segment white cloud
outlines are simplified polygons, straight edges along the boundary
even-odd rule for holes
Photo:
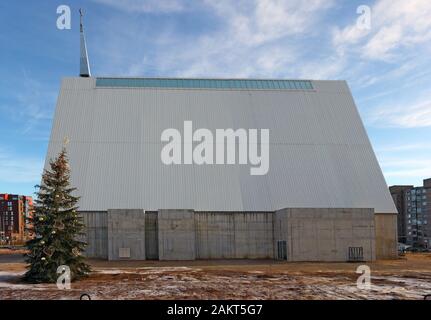
[[[388,71],[384,72],[380,70],[370,70],[369,72],[365,72],[351,82],[356,86],[361,88],[368,87],[376,83],[386,82],[396,79],[404,78],[404,81],[398,86],[384,92],[380,92],[376,97],[380,97],[389,93],[411,86],[416,86],[418,81],[422,82],[424,77],[431,73],[431,71],[425,70],[422,67],[423,63],[422,59],[411,59],[407,56],[406,60],[401,62]],[[372,99],[375,96],[369,96],[361,100],[363,101]]]
[[[104,52],[108,52],[114,61],[109,61],[105,64],[111,71],[116,64],[128,61],[126,67],[114,69],[126,75],[133,76],[148,74],[148,70],[156,70],[158,75],[180,76],[259,77],[291,77],[299,73],[299,69],[304,63],[298,63],[298,58],[304,53],[292,37],[302,37],[319,32],[317,26],[327,9],[333,5],[333,1],[313,0],[308,1],[264,0],[213,1],[200,1],[196,14],[202,9],[202,14],[211,15],[211,20],[215,21],[206,32],[201,33],[197,30],[187,34],[179,34],[177,25],[160,24],[153,37],[149,39],[130,31],[143,30],[138,20],[122,22],[121,29],[127,29],[128,33],[122,33],[123,38],[118,38],[115,34],[102,42],[104,47],[109,46]],[[155,53],[150,57],[148,53],[148,47],[144,47],[144,42]],[[134,49],[126,51],[125,46],[134,43]],[[163,41],[159,41],[159,36],[163,36]]]
[[[23,157],[22,155],[18,155],[8,150],[0,149],[0,182],[11,183],[40,183],[41,176],[44,164],[42,160],[38,158],[28,157]]]
[[[345,44],[353,44],[357,43],[366,36],[370,33],[369,29],[363,28],[358,28],[355,23],[342,29],[335,27],[333,31],[333,43],[337,46],[341,46]]]
[[[319,23],[319,17],[329,8],[333,5],[332,1],[315,0],[309,1],[260,0],[255,2],[249,1],[205,1],[207,5],[215,10],[218,16],[223,22],[224,27],[213,34],[204,36],[197,40],[193,46],[193,51],[184,56],[179,56],[185,60],[184,67],[180,72],[188,76],[208,75],[248,77],[252,76],[281,77],[298,72],[298,68],[304,64],[298,64],[299,48],[289,38],[293,36],[301,36],[314,31],[313,27]]]
[[[185,8],[186,1],[176,0],[113,0],[92,0],[95,2],[105,5],[111,6],[115,8],[129,13],[133,12],[138,13],[152,13],[156,12],[165,13],[176,12],[184,10]]]
[[[412,159],[392,158],[380,162],[384,173],[385,177],[392,178],[408,178],[414,180],[422,179],[427,177],[431,177],[431,159]]]
[[[410,169],[391,170],[385,171],[384,175],[388,177],[395,178],[409,178],[412,180],[419,178],[420,179],[431,176],[430,165],[431,167],[431,162],[429,162],[426,167],[425,165],[420,168]]]
[[[402,40],[403,35],[402,32],[402,27],[399,25],[392,25],[388,27],[382,27],[362,48],[363,52],[363,56],[373,59],[378,59],[389,60],[392,56],[390,53],[392,49],[396,48]]]
[[[416,44],[423,44],[428,45],[431,38],[431,2],[428,0],[378,0],[375,5],[371,7],[371,30],[361,30],[356,27],[356,21],[350,25],[342,29],[336,27],[333,33],[333,43],[340,54],[350,51],[363,57],[369,59],[389,61],[393,59],[396,49],[402,49]]]
[[[380,127],[395,127],[408,128],[431,127],[431,97],[430,97],[410,105],[400,105],[396,106],[392,105],[387,105],[376,109],[368,115],[368,121],[373,125]]]
[[[378,59],[388,61],[400,55],[399,48],[421,42],[429,21],[418,18],[425,15],[419,11],[427,12],[429,6],[427,1],[415,0],[407,5],[402,1],[378,0],[372,9],[372,30],[356,28],[356,7],[349,5],[345,5],[352,13],[352,23],[344,28],[334,28],[332,43],[327,41],[331,34],[325,32],[332,29],[327,25],[327,13],[332,9],[341,8],[334,1],[314,0],[307,1],[293,0],[226,0],[183,1],[177,0],[173,6],[181,10],[193,8],[195,14],[209,15],[213,24],[205,27],[205,32],[194,31],[190,33],[181,34],[178,24],[160,23],[152,35],[151,39],[141,34],[142,23],[134,20],[122,21],[113,36],[103,39],[103,44],[97,46],[103,49],[104,56],[109,55],[104,68],[111,74],[119,73],[130,76],[141,76],[149,73],[166,76],[264,77],[330,79],[346,79],[357,88],[379,84],[386,79],[401,78],[406,72],[415,73],[423,68],[419,62],[405,72],[402,67],[397,71],[399,65],[408,65],[413,59],[413,51],[402,53],[403,60],[385,69],[370,67],[368,61]],[[122,0],[114,5],[125,11],[124,4],[130,1],[139,5],[143,3],[150,5],[156,1],[142,2],[128,0]],[[154,5],[151,10],[157,13],[161,9]],[[94,0],[110,3],[115,0]],[[405,31],[414,24],[412,31]],[[417,19],[420,27],[414,25]],[[133,42],[133,51],[129,44]]]
[[[208,0],[204,2],[210,7],[213,8],[216,12],[226,23],[229,33],[237,42],[254,46],[285,37],[289,35],[302,34],[310,31],[319,21],[319,15],[332,6],[333,0],[310,0],[306,2],[299,0],[292,0],[288,1],[284,0],[230,1],[229,0],[219,1]]]
[[[337,59],[332,57],[329,58],[315,61],[311,61],[307,63],[300,64],[298,68],[298,72],[299,78],[316,79],[337,79],[339,75],[346,66],[346,62],[344,58],[341,57]]]
[[[9,92],[10,96],[7,97],[12,101],[7,104],[0,105],[0,110],[11,120],[16,123],[19,123],[18,129],[20,130],[15,133],[29,135],[33,138],[37,136],[38,138],[47,139],[49,133],[46,129],[42,130],[41,126],[51,122],[53,115],[57,93],[40,82],[28,76],[27,72],[24,69],[21,77],[10,81],[16,82],[13,86],[18,89],[13,92]],[[9,110],[15,110],[12,112]]]
[[[377,154],[384,176],[390,185],[397,184],[413,184],[420,185],[425,178],[431,177],[431,160],[429,152],[429,143],[404,144],[398,148],[393,145],[383,148],[377,149]]]
[[[376,152],[387,152],[385,153],[392,152],[408,151],[417,150],[425,150],[423,149],[431,150],[431,142],[426,143],[422,142],[418,143],[402,144],[395,144],[387,145],[380,147],[376,148]]]
[[[413,184],[420,185],[423,179],[431,176],[431,143],[426,136],[421,136],[416,138],[411,142],[397,144],[394,142],[385,144],[375,149],[380,164],[385,177],[389,184]],[[421,138],[423,140],[416,141]]]

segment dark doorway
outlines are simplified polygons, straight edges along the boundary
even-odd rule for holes
[[[280,260],[287,260],[287,241],[285,240],[278,240],[277,243],[277,259]]]
[[[145,250],[146,260],[159,260],[158,241],[158,212],[147,211],[145,214]]]

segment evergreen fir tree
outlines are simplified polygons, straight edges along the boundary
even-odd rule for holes
[[[56,159],[50,161],[50,170],[44,170],[41,185],[37,185],[36,197],[33,216],[30,220],[30,231],[35,236],[25,244],[29,252],[25,255],[26,261],[29,265],[23,280],[34,283],[47,282],[56,282],[58,277],[57,268],[61,265],[66,265],[70,268],[72,281],[80,278],[90,272],[90,268],[85,262],[81,254],[87,244],[82,240],[84,228],[82,218],[77,213],[77,203],[80,198],[72,195],[76,188],[70,187],[70,170],[66,151],[64,147]]]

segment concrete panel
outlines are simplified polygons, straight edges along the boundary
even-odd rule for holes
[[[134,209],[108,209],[108,259],[111,260],[127,259],[136,260],[145,260],[145,217],[144,210]],[[126,252],[128,247],[130,250],[130,257],[124,257],[120,258],[120,252]]]
[[[195,212],[196,239],[196,259],[228,259],[235,258],[235,234],[234,221],[235,213],[228,213]]]
[[[376,255],[377,259],[392,259],[397,258],[397,215],[385,214],[376,214],[375,217],[376,239],[375,238],[376,246]]]
[[[273,257],[273,212],[268,212],[197,212],[195,214],[196,236],[196,259],[227,259],[231,258],[240,259],[265,259]]]
[[[78,212],[83,217],[83,221],[85,225],[85,234],[83,237],[83,241],[87,242],[87,246],[84,255],[90,258],[99,258],[108,259],[108,219],[106,211],[92,211],[88,212]]]
[[[195,234],[194,211],[185,209],[181,210],[175,210],[166,209],[158,211],[158,224],[159,246],[159,260],[195,260]]]
[[[275,213],[274,236],[274,240],[287,240],[288,261],[348,261],[348,247],[363,247],[365,260],[370,261],[375,260],[375,243],[374,216],[373,209],[354,209],[350,208],[330,209],[301,208],[279,210]]]
[[[261,212],[248,212],[246,213],[235,214],[235,257],[240,259],[247,258],[251,259],[266,258],[271,258],[273,255],[273,213]]]

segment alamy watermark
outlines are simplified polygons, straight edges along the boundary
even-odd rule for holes
[[[371,28],[371,9],[369,6],[365,5],[361,5],[359,6],[358,6],[356,11],[360,16],[357,18],[356,23],[356,27],[361,30],[370,30]]]
[[[67,5],[61,5],[57,7],[57,14],[60,14],[57,18],[56,24],[58,29],[61,30],[70,30],[71,28],[71,10],[69,6]]]
[[[57,269],[57,274],[59,274],[59,276],[56,283],[57,284],[57,288],[61,290],[67,290],[71,289],[71,271],[69,266],[65,265],[60,265]]]
[[[166,165],[194,164],[201,165],[205,164],[210,165],[214,164],[221,165],[226,164],[230,165],[237,164],[244,165],[248,164],[251,166],[250,171],[250,175],[266,175],[269,169],[269,129],[239,129],[235,130],[231,129],[215,129],[215,139],[212,130],[202,128],[193,131],[192,121],[184,121],[183,134],[177,129],[171,128],[164,130],[161,135],[161,141],[168,143],[161,149],[161,160]],[[197,143],[196,147],[193,143]]]
[[[371,288],[371,270],[369,266],[365,265],[361,265],[357,267],[356,272],[357,274],[361,274],[358,278],[356,282],[356,285],[358,289],[363,290],[370,290]]]

